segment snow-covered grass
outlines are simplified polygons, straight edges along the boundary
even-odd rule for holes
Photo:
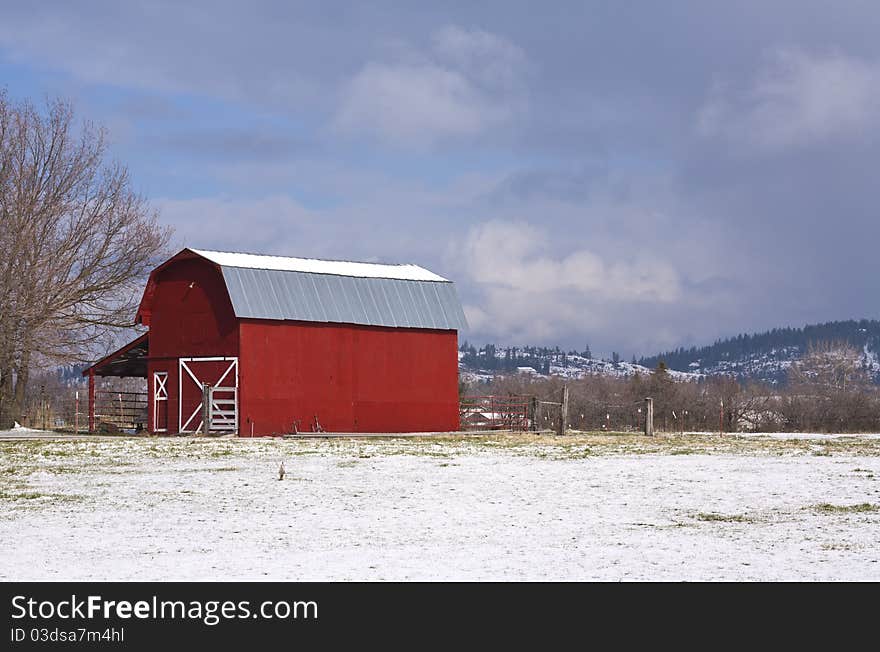
[[[851,433],[843,434],[815,433],[791,433],[769,432],[753,432],[749,433],[738,433],[742,437],[765,437],[779,439],[795,440],[800,439],[822,440],[845,439],[880,439],[880,433],[863,433],[855,434]]]
[[[700,435],[648,437],[606,434],[565,437],[506,436],[407,440],[301,440],[125,439],[0,442],[0,579],[13,580],[197,580],[267,580],[714,579],[880,579],[880,439],[864,437],[777,438]],[[283,459],[288,474],[279,482],[277,468]]]

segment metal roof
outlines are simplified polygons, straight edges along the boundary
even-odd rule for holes
[[[369,278],[383,278],[424,281],[447,281],[447,279],[416,265],[408,264],[390,264],[298,258],[257,254],[189,249],[194,253],[207,259],[221,266],[269,270],[307,272]]]
[[[149,333],[143,333],[132,341],[83,370],[82,375],[87,377],[91,372],[96,376],[131,377],[147,378],[147,361],[149,338]]]
[[[438,280],[408,280],[378,276],[356,276],[337,273],[244,267],[219,263],[236,316],[243,318],[358,324],[377,326],[455,330],[466,328],[467,323],[453,283],[434,275]],[[416,267],[387,265],[382,267]]]

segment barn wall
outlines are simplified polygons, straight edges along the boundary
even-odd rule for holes
[[[299,421],[298,430],[309,431],[316,415],[323,429],[329,432],[405,432],[458,430],[458,399],[457,332],[297,322],[242,320],[240,326],[240,431],[243,436],[248,436],[252,425],[255,436],[291,432],[293,421]]]
[[[212,263],[198,259],[178,261],[160,272],[156,278],[156,288],[154,293],[150,326],[150,358],[172,357],[233,356],[237,354],[239,333],[236,320],[221,273]]]
[[[177,432],[178,420],[179,383],[178,357],[238,356],[239,346],[239,327],[219,268],[201,258],[174,262],[155,276],[156,285],[151,303],[148,375],[150,427],[154,424],[153,405],[153,375],[155,371],[167,371],[169,376],[168,433]]]

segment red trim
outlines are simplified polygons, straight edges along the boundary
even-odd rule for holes
[[[149,336],[149,331],[148,331],[124,346],[96,362],[82,372],[82,376],[90,376],[94,374],[94,370],[113,359],[127,352],[133,348],[147,340]]]

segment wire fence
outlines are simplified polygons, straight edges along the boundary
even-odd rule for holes
[[[536,431],[551,430],[557,432],[563,432],[563,413],[565,409],[564,430],[579,432],[616,432],[639,433],[645,432],[648,409],[646,400],[604,400],[578,396],[569,398],[550,395],[541,397],[524,395],[480,395],[463,397],[460,402],[461,429],[467,431],[481,430]],[[708,416],[701,411],[696,413],[686,406],[654,403],[652,405],[652,432],[679,432],[729,429],[720,413]]]

